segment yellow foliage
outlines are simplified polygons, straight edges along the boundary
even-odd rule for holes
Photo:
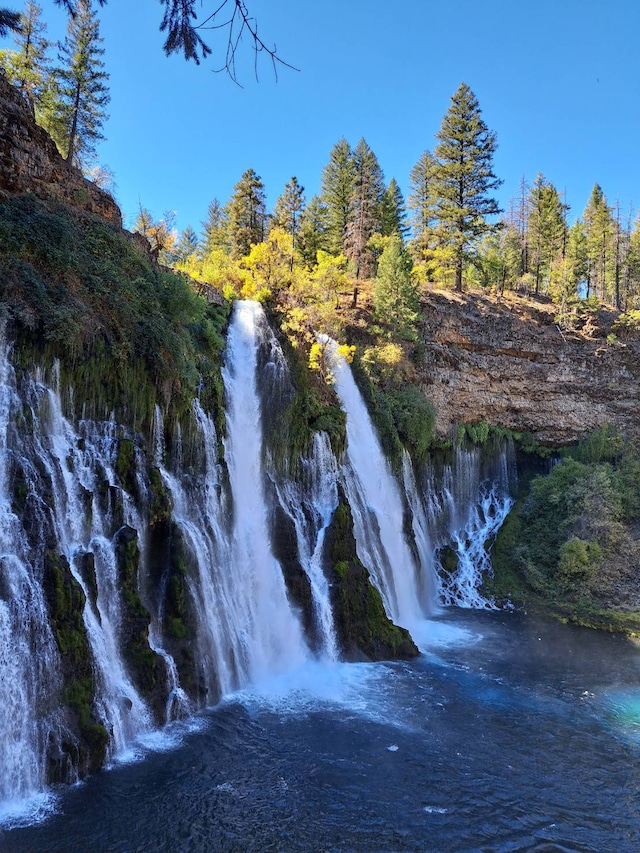
[[[413,373],[413,369],[402,347],[396,343],[387,343],[382,345],[367,347],[362,356],[362,362],[369,376],[376,385],[403,384],[411,380]]]

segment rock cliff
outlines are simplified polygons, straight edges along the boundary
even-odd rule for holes
[[[500,299],[475,293],[471,295],[429,289],[423,297],[421,339],[423,346],[418,370],[420,385],[437,410],[437,430],[444,434],[456,423],[487,421],[490,425],[531,433],[541,444],[560,445],[571,443],[606,422],[628,436],[640,436],[640,342],[639,338],[607,339],[617,312],[603,309],[583,323],[580,331],[562,331],[555,323],[556,306],[510,294]]]
[[[111,196],[90,181],[86,180],[78,169],[68,169],[55,144],[46,132],[36,124],[31,108],[19,90],[10,84],[0,71],[0,194],[32,193],[37,197],[53,201],[60,200],[96,214],[117,226],[122,227],[122,216],[119,208]]]

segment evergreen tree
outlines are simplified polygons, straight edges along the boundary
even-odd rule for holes
[[[393,177],[382,196],[380,212],[380,218],[381,234],[384,236],[390,236],[395,233],[399,233],[404,239],[409,231],[408,225],[406,224],[407,216],[403,194],[399,186]]]
[[[19,22],[20,27],[15,33],[14,38],[15,50],[0,51],[0,65],[4,70],[10,82],[19,87],[29,101],[34,111],[41,98],[51,71],[51,64],[47,53],[52,43],[45,38],[46,24],[41,20],[42,8],[32,0],[28,0]]]
[[[182,232],[173,251],[173,255],[172,259],[174,263],[180,263],[186,261],[191,255],[195,255],[199,249],[199,241],[195,231],[189,224]]]
[[[210,254],[214,250],[226,250],[228,247],[228,218],[226,210],[220,203],[218,199],[214,198],[209,204],[207,214],[207,219],[201,223],[203,227],[201,234],[200,249],[203,256]]]
[[[488,222],[486,218],[500,213],[498,202],[489,194],[502,183],[493,173],[493,156],[496,149],[496,134],[489,130],[483,120],[477,99],[468,86],[463,83],[452,97],[452,103],[437,134],[438,143],[434,153],[438,162],[434,173],[434,192],[438,221],[438,241],[451,255],[456,290],[462,290],[463,270],[470,246],[481,236],[499,227]]]
[[[319,196],[314,196],[309,202],[302,213],[300,220],[299,233],[299,242],[300,250],[304,263],[309,269],[316,265],[319,252],[329,252],[329,237],[328,214],[326,206]]]
[[[412,259],[400,236],[397,232],[389,238],[386,246],[379,260],[374,292],[374,312],[379,321],[389,326],[394,334],[409,339],[415,339],[415,324],[417,320],[419,303],[417,285],[412,275]]]
[[[327,231],[330,251],[334,254],[344,254],[347,229],[348,224],[352,219],[352,212],[355,177],[355,165],[351,148],[344,137],[334,147],[330,153],[330,160],[323,170],[321,180],[321,200],[327,210]]]
[[[345,253],[354,266],[357,279],[370,277],[374,270],[374,254],[368,244],[373,234],[381,231],[382,200],[385,190],[383,173],[376,156],[365,140],[361,139],[353,152],[354,178],[350,217],[346,225]]]
[[[418,161],[410,172],[410,186],[407,205],[411,212],[410,219],[411,232],[412,236],[411,247],[415,258],[419,261],[426,260],[430,251],[433,247],[436,219],[436,212],[434,190],[434,179],[437,162],[429,151],[425,150]]]
[[[290,234],[294,245],[297,243],[297,236],[300,223],[300,219],[305,203],[304,188],[298,182],[297,177],[293,176],[286,185],[281,196],[277,199],[271,219],[271,227],[278,227]]]
[[[531,188],[528,199],[528,210],[526,230],[526,238],[529,268],[534,276],[536,294],[547,291],[553,264],[559,262],[564,255],[567,231],[566,220],[567,206],[561,201],[559,193],[552,184],[544,178],[542,174],[538,174],[536,180]]]
[[[228,224],[228,233],[232,256],[238,258],[248,255],[252,246],[264,240],[266,221],[265,194],[263,182],[253,169],[249,169],[243,173],[235,188],[227,206]]]
[[[625,298],[626,306],[635,309],[640,309],[640,213],[638,213],[632,229],[630,230],[627,262],[628,274],[628,283]]]
[[[599,185],[595,184],[588,203],[585,209],[583,218],[585,227],[587,244],[587,296],[595,295],[604,301],[613,301],[615,252],[614,245],[615,228],[611,209],[608,204],[603,192]]]
[[[54,71],[58,95],[62,108],[61,122],[64,129],[62,144],[62,153],[69,167],[84,165],[94,155],[96,142],[103,139],[102,126],[107,117],[105,110],[110,98],[106,84],[109,76],[104,70],[104,64],[100,58],[105,52],[100,46],[103,40],[99,34],[99,24],[90,0],[78,0],[76,16],[70,17],[64,43],[60,46],[59,59],[64,65]]]
[[[20,13],[4,8],[0,8],[0,37],[5,37],[9,31],[17,32],[20,27]]]

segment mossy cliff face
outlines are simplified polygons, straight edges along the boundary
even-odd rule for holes
[[[43,587],[49,611],[51,627],[57,644],[61,662],[62,688],[62,702],[68,709],[67,722],[76,739],[63,742],[60,755],[50,755],[48,773],[51,781],[67,781],[68,769],[70,765],[77,768],[81,776],[99,769],[104,762],[109,736],[105,728],[93,714],[93,702],[95,687],[91,652],[82,615],[85,604],[85,594],[73,577],[66,558],[48,549],[44,557]]]
[[[162,658],[149,647],[149,631],[150,615],[142,603],[139,593],[139,580],[140,558],[137,531],[124,524],[117,532],[115,537],[119,579],[123,605],[121,635],[122,646],[127,666],[135,684],[152,709],[157,724],[163,723],[167,696],[166,670]]]
[[[406,630],[393,624],[386,615],[380,594],[372,585],[369,573],[357,557],[351,511],[343,494],[325,538],[325,552],[331,586],[331,596],[338,643],[345,657],[352,660],[411,659],[420,653]]]

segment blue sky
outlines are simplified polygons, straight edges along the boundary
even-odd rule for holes
[[[180,230],[190,223],[197,231],[213,196],[225,202],[243,171],[252,167],[263,179],[271,206],[289,178],[296,174],[309,199],[319,188],[321,172],[333,145],[344,135],[354,146],[363,135],[376,154],[388,180],[394,176],[406,194],[410,170],[425,148],[430,148],[453,93],[464,80],[477,95],[487,125],[497,133],[496,173],[505,181],[498,195],[504,208],[516,193],[523,174],[531,182],[540,171],[566,194],[572,217],[580,214],[596,180],[612,204],[618,200],[625,215],[630,205],[640,207],[639,137],[640,133],[640,70],[637,61],[640,32],[640,4],[635,0],[462,0],[447,3],[428,0],[245,0],[266,42],[276,43],[280,54],[301,71],[280,70],[278,83],[265,62],[256,83],[248,44],[239,62],[240,88],[223,74],[214,74],[211,60],[199,66],[162,54],[161,10],[158,0],[111,0],[99,11],[112,99],[98,158],[115,172],[116,196],[130,226],[140,202],[159,218],[165,210],[175,210]],[[50,0],[40,0],[53,39],[64,33],[63,14]],[[203,13],[217,0],[203,0]]]

